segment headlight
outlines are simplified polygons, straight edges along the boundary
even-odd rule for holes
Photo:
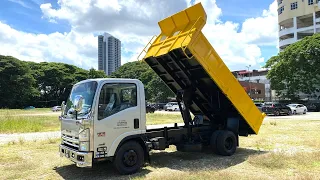
[[[90,130],[88,129],[86,129],[84,130],[79,133],[79,141],[89,141],[90,134]]]
[[[89,142],[80,142],[80,151],[89,151]]]

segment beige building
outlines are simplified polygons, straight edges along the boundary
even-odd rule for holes
[[[313,35],[315,33],[320,33],[320,0],[278,0],[278,13],[279,35],[279,48],[281,52],[285,47],[303,38],[304,37]]]

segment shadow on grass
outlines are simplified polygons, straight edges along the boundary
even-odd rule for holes
[[[233,156],[220,156],[214,154],[208,150],[204,150],[204,152],[194,153],[180,152],[176,151],[172,152],[168,152],[164,151],[151,153],[151,163],[146,165],[154,168],[160,168],[165,167],[170,169],[174,169],[182,171],[214,170],[225,169],[232,166],[239,164],[245,161],[249,156],[254,155],[264,154],[266,152],[249,149],[238,148],[236,152]],[[55,168],[55,171],[65,179],[128,179],[136,177],[143,177],[152,171],[144,168],[139,172],[135,174],[128,176],[119,175],[113,167],[112,163],[108,162],[99,162],[101,163],[94,164],[94,168],[78,168],[74,165],[71,165],[60,167]]]

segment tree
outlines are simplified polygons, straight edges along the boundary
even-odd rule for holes
[[[4,56],[0,55],[0,99],[1,99],[0,103],[0,107],[11,108],[22,108],[28,104],[33,98],[39,96],[39,91],[36,90],[35,85],[35,80],[32,75],[31,71],[27,63],[20,61],[14,57],[8,56]]]
[[[94,78],[106,78],[107,77],[104,71],[102,71],[98,70],[98,71],[93,68],[91,68],[88,72],[88,77],[89,79]]]
[[[134,61],[136,62],[129,62],[121,66],[118,70],[113,73],[112,73],[110,77],[117,78],[125,78],[138,79],[144,84],[145,88],[146,99],[149,101],[157,102],[161,102],[166,101],[168,97],[173,97],[174,95],[170,89],[167,86],[151,68],[144,62],[138,61]]]
[[[29,65],[32,70],[32,74],[37,81],[37,87],[40,92],[40,97],[36,101],[38,106],[47,106],[45,107],[57,105],[66,100],[71,90],[73,85],[79,81],[87,79],[89,71],[76,67],[77,66],[62,63],[50,62],[45,62],[37,63],[29,62]]]
[[[289,46],[282,52],[281,52],[276,56],[271,57],[266,63],[265,67],[271,68],[267,75],[271,82],[271,88],[275,90],[281,98],[289,98],[293,100],[299,99],[298,94],[300,92],[307,94],[312,94],[316,92],[320,85],[320,34],[315,34],[315,35],[303,38],[303,39]]]

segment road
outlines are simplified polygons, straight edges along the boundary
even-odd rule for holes
[[[60,132],[58,131],[54,131],[56,132],[47,132],[27,133],[6,134],[0,134],[0,145],[2,144],[6,144],[13,141],[18,141],[22,139],[26,141],[40,140],[44,140],[52,138],[59,138],[60,136]],[[282,120],[280,119],[286,120],[290,119],[291,120],[320,120],[320,112],[308,112],[307,114],[301,115],[281,116],[268,116],[264,119],[267,120]],[[165,126],[169,127],[173,127],[173,123],[169,124],[153,125],[149,125],[148,124],[147,129],[152,129],[161,128]],[[180,112],[155,111],[157,112],[154,113],[165,114],[180,114]],[[182,124],[177,124],[180,125]]]

